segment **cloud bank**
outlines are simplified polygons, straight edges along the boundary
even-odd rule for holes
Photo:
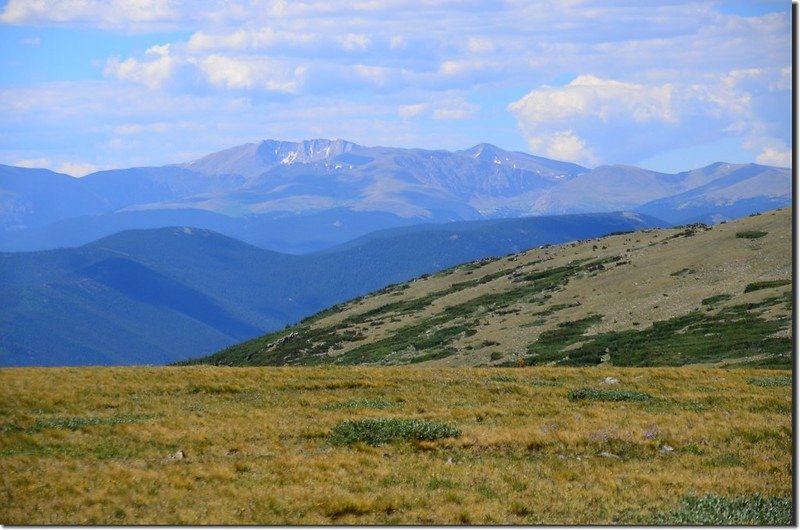
[[[53,0],[10,0],[0,14],[0,24],[10,28],[36,30],[6,42],[23,60],[8,65],[10,79],[26,79],[26,50],[46,47],[53,29],[73,32],[76,70],[93,63],[95,75],[80,79],[51,79],[34,83],[4,82],[0,87],[0,157],[8,162],[46,158],[56,165],[79,159],[96,166],[171,163],[235,144],[265,138],[343,137],[360,143],[462,149],[482,141],[588,165],[659,160],[687,170],[693,162],[668,154],[708,146],[698,163],[722,159],[788,165],[791,158],[791,24],[789,6],[781,1],[759,3],[759,9],[738,10],[714,1],[605,2],[567,1],[485,3],[476,1],[431,0],[412,6],[398,0],[362,0],[343,5],[323,1]],[[103,38],[119,42],[118,51],[99,57],[89,51]]]

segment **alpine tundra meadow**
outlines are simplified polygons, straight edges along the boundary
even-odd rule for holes
[[[795,175],[793,146],[796,4],[781,0],[497,0],[355,0],[0,0],[0,525],[313,525],[477,525],[796,526],[795,478]]]

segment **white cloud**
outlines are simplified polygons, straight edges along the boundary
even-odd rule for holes
[[[448,102],[442,106],[433,110],[432,118],[436,120],[459,120],[468,118],[475,114],[478,110],[479,106],[468,102],[462,97],[460,97]]]
[[[403,49],[407,47],[407,43],[405,38],[401,35],[393,35],[390,40],[390,44],[389,45],[391,49],[396,50]]]
[[[488,53],[496,49],[492,40],[484,37],[470,37],[467,46],[469,51],[473,53]]]
[[[39,158],[18,160],[11,164],[18,167],[31,168],[51,168],[51,163],[50,159],[43,157]]]
[[[20,43],[24,45],[32,45],[36,46],[41,44],[41,38],[37,36],[38,37],[34,37],[24,38],[20,40]]]
[[[526,125],[592,117],[597,118],[604,122],[617,118],[632,119],[637,122],[656,120],[668,122],[677,121],[672,108],[673,85],[650,86],[607,79],[602,79],[593,75],[581,75],[564,87],[552,87],[548,86],[532,91],[521,99],[509,105],[509,109]]]
[[[597,165],[598,161],[592,150],[586,146],[586,142],[569,130],[556,132],[547,136],[535,137],[530,137],[528,141],[531,151],[537,153],[543,153],[546,157],[558,160],[573,162],[589,166]]]
[[[304,81],[307,71],[306,66],[298,66],[293,69],[277,61],[261,57],[237,57],[218,54],[212,54],[198,61],[198,66],[208,81],[213,85],[234,89],[251,89],[255,88],[274,92],[295,93]]]
[[[145,85],[152,90],[164,84],[170,77],[177,62],[170,54],[170,43],[160,46],[153,46],[146,51],[145,55],[153,58],[148,61],[142,61],[132,58],[121,61],[117,58],[112,58],[107,61],[104,70],[104,75],[126,81],[130,81]]]
[[[287,65],[280,62],[261,57],[235,57],[226,55],[214,54],[199,60],[198,65],[201,71],[212,85],[235,89],[260,89],[275,92],[281,92],[290,94],[296,92],[303,83],[308,69],[304,66],[298,66],[293,69]]]
[[[144,53],[130,52],[104,62],[105,84],[40,83],[15,90],[0,85],[0,132],[6,159],[38,157],[29,145],[64,130],[85,140],[83,153],[47,154],[53,160],[96,160],[90,152],[122,137],[117,156],[172,157],[171,153],[197,149],[155,140],[145,140],[155,123],[197,120],[209,131],[218,131],[217,147],[259,134],[287,107],[293,116],[268,130],[298,138],[356,132],[369,140],[376,123],[399,138],[452,145],[462,138],[518,148],[538,143],[540,153],[571,155],[611,163],[630,163],[687,146],[712,143],[722,138],[752,145],[744,156],[767,159],[784,156],[791,138],[791,9],[756,17],[721,13],[720,3],[677,0],[644,4],[625,0],[594,3],[547,0],[534,3],[515,0],[499,3],[426,0],[410,8],[402,0],[359,0],[343,5],[323,0],[8,0],[0,10],[0,24],[29,25],[21,35],[36,35],[49,43],[46,26],[102,29],[117,33],[159,30],[151,37],[161,44]],[[337,118],[318,118],[325,106],[308,103],[320,98],[338,111]],[[104,131],[105,137],[95,139],[88,126]],[[180,37],[161,32],[165,29],[181,29]],[[75,94],[86,87],[91,98]],[[134,47],[148,40],[137,37]],[[496,113],[505,107],[511,114]]]
[[[352,52],[361,50],[362,51],[367,49],[371,42],[370,38],[362,34],[350,33],[340,38],[342,49],[348,52]]]
[[[86,25],[104,28],[129,28],[136,27],[147,28],[174,21],[179,17],[179,12],[174,8],[175,4],[167,0],[9,0],[0,18],[0,22],[8,24],[27,25]]]
[[[358,76],[366,79],[379,86],[384,85],[389,78],[393,70],[384,67],[364,65],[355,65],[353,68]]]
[[[64,162],[60,164],[54,164],[49,158],[44,157],[40,158],[19,160],[13,163],[14,166],[28,168],[43,168],[77,177],[82,177],[97,170],[97,166],[91,163],[69,162]]]
[[[213,54],[200,61],[199,65],[201,70],[211,84],[225,86],[229,88],[251,88],[254,84],[256,78],[266,76],[267,66],[264,61],[249,59],[241,59],[217,54]]]
[[[756,163],[781,167],[786,167],[790,168],[792,165],[792,151],[788,149],[783,149],[779,150],[771,147],[766,147],[756,158]]]
[[[145,133],[155,133],[162,134],[173,131],[180,130],[197,130],[202,129],[202,126],[192,121],[185,121],[171,122],[159,121],[161,122],[143,123],[128,123],[119,125],[113,128],[114,134],[122,136],[135,135]]]
[[[98,170],[96,165],[90,163],[70,162],[63,162],[55,171],[77,177],[82,177]]]
[[[293,44],[310,42],[315,38],[311,33],[279,32],[268,27],[253,31],[241,29],[230,33],[208,33],[201,30],[192,34],[187,43],[187,49],[193,52],[218,49],[239,50],[257,50],[280,44]]]
[[[418,104],[400,105],[398,108],[398,113],[401,117],[405,118],[409,118],[413,117],[418,116],[425,112],[428,107],[424,104]]]

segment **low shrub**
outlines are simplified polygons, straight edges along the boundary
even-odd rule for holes
[[[735,234],[737,238],[751,239],[755,239],[760,238],[768,234],[768,232],[762,231],[742,231]]]
[[[792,499],[775,497],[767,498],[756,495],[749,497],[728,499],[714,494],[710,494],[702,497],[690,496],[684,497],[676,510],[665,513],[656,514],[653,518],[652,525],[757,525],[761,526],[776,525],[790,525],[792,521]]]
[[[375,398],[371,399],[353,399],[323,404],[320,408],[324,410],[333,410],[359,408],[385,409],[393,406],[393,404],[383,398]]]
[[[747,381],[752,385],[762,387],[767,387],[792,386],[792,378],[788,376],[775,376],[769,377],[752,378]]]
[[[376,419],[349,420],[335,426],[331,431],[330,440],[333,445],[344,445],[360,441],[375,446],[399,439],[414,440],[432,440],[450,437],[456,437],[460,435],[460,431],[456,428],[437,422],[419,419],[387,418],[380,418]]]
[[[561,383],[557,381],[544,379],[532,379],[528,383],[534,386],[543,386],[550,387],[561,386]]]
[[[772,280],[770,281],[763,281],[755,282],[748,284],[745,288],[744,293],[746,293],[763,289],[771,288],[785,285],[789,285],[792,283],[791,280]]]
[[[719,302],[726,301],[732,298],[732,296],[727,294],[719,294],[721,295],[716,295],[703,299],[701,302],[702,305],[711,305],[715,304]]]
[[[572,389],[568,394],[569,401],[635,401],[639,402],[653,399],[653,396],[643,392],[620,390],[615,389],[611,390],[587,388]]]

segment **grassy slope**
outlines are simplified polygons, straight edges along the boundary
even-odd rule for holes
[[[700,364],[775,367],[791,366],[791,209],[783,209],[712,227],[645,231],[533,250],[504,258],[470,263],[336,306],[305,320],[300,325],[247,342],[194,362],[241,365],[392,364],[420,363],[441,366],[511,365],[520,357],[528,364],[594,365],[600,363],[635,366]]]
[[[792,483],[792,396],[789,371],[652,368],[480,368],[348,367],[223,369],[206,367],[26,369],[0,369],[0,524],[465,524],[553,524],[686,522],[713,520],[715,506],[733,514],[729,522],[789,524]],[[459,429],[460,436],[429,441],[397,441],[375,446],[337,441],[331,435],[339,424],[370,418],[388,418],[387,425],[423,419]],[[752,505],[763,506],[778,519],[749,519]],[[612,398],[631,397],[630,401],[573,400],[570,396],[601,397],[610,393]],[[620,379],[616,386],[601,384],[608,375]],[[184,459],[169,458],[180,450]]]

